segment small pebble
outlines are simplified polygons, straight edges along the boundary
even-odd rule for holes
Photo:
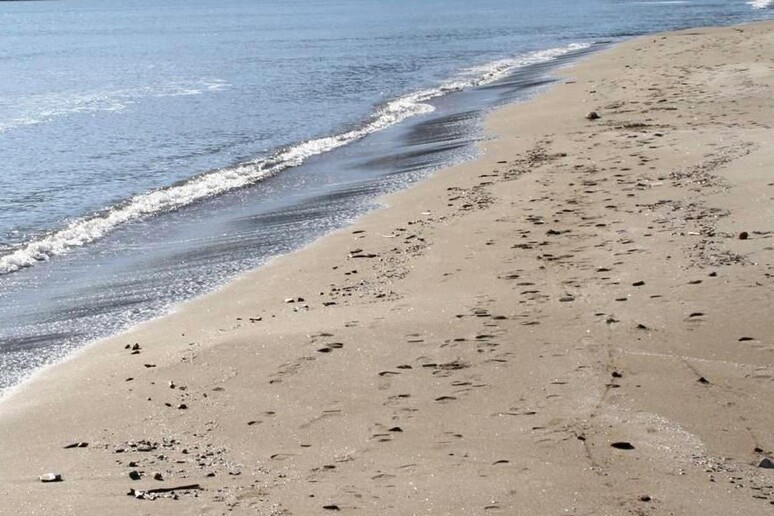
[[[42,483],[60,482],[63,480],[61,474],[57,473],[47,473],[40,476],[39,479]]]

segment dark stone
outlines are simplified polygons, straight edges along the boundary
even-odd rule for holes
[[[621,441],[623,442],[612,442],[611,447],[622,450],[632,450],[636,448],[630,443]]]
[[[748,232],[744,231],[740,233],[739,234],[738,238],[741,240],[745,240],[749,238],[749,236]]]
[[[588,113],[587,113],[585,117],[586,119],[591,120],[595,120],[600,118],[600,116],[596,111],[592,111]]]
[[[133,470],[129,472],[128,475],[131,480],[140,480],[141,478],[141,476],[139,472],[135,470]]]
[[[758,466],[759,468],[770,469],[774,469],[774,462],[765,456],[759,463]]]

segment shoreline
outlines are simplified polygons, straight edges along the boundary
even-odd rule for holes
[[[460,95],[466,95],[467,101],[457,101],[458,105],[467,106],[461,116],[458,108],[442,109],[441,120],[446,116],[466,118],[478,121],[471,124],[464,135],[453,139],[453,146],[476,149],[475,156],[480,154],[480,142],[486,139],[482,126],[488,113],[506,104],[525,102],[550,87],[557,79],[554,75],[576,62],[584,59],[610,46],[611,42],[575,43],[563,47],[549,48],[536,51],[531,51],[521,57],[507,60],[526,64],[517,65],[506,74],[505,69],[495,69],[494,62],[481,67],[491,70],[488,74],[472,80],[471,84],[481,81],[484,83],[465,89],[451,91],[435,96],[443,87],[427,89],[432,95],[427,102],[443,99],[455,98]],[[145,324],[175,312],[180,306],[211,294],[229,283],[240,280],[242,276],[259,269],[273,260],[300,250],[331,233],[340,230],[345,230],[363,216],[384,207],[379,201],[393,194],[402,191],[442,170],[477,159],[465,152],[456,157],[443,156],[435,158],[437,150],[434,145],[449,143],[443,135],[432,136],[432,129],[422,136],[425,141],[423,150],[414,153],[414,157],[428,159],[427,169],[417,174],[403,173],[398,165],[395,174],[408,177],[398,180],[395,184],[383,186],[381,193],[356,200],[362,207],[347,215],[343,224],[337,222],[330,224],[334,229],[327,229],[318,234],[310,233],[311,240],[307,239],[297,247],[279,255],[260,255],[265,261],[256,266],[246,268],[235,274],[210,284],[199,293],[171,302],[151,317],[137,321],[120,328],[112,328],[113,333],[97,337],[90,337],[79,344],[68,345],[70,351],[65,353],[54,353],[53,360],[33,370],[18,383],[7,386],[0,381],[0,402],[28,382],[61,363],[72,359],[85,349],[140,327]],[[484,101],[480,99],[471,102],[469,97],[481,88],[491,88],[515,96],[518,100],[502,101]],[[398,103],[403,99],[416,97],[424,89],[386,102],[375,112],[381,112],[388,106]],[[366,189],[374,182],[390,183],[384,176],[374,178],[363,178]],[[308,141],[291,145],[287,148],[292,149],[307,145]],[[330,158],[327,151],[309,158]],[[317,136],[310,141],[318,141],[334,137]],[[335,196],[342,195],[338,189],[325,194]],[[511,81],[527,82],[518,86],[510,86]],[[412,117],[397,124],[408,123],[409,130]],[[228,169],[244,165],[234,164],[223,168]],[[432,118],[420,123],[435,122],[436,118]],[[316,198],[312,196],[308,201],[316,203]],[[450,79],[443,84],[451,84],[455,81]],[[273,154],[290,151],[275,150]],[[69,337],[68,333],[63,331],[63,337]],[[306,205],[298,205],[299,209],[304,209]],[[211,171],[201,174],[205,176],[212,173]],[[297,167],[303,167],[308,164],[302,163]],[[281,226],[283,217],[278,217]],[[391,126],[385,129],[397,129]],[[349,132],[358,132],[359,128]],[[121,314],[114,314],[117,319]],[[378,133],[368,136],[379,136]],[[97,267],[104,265],[98,262]],[[308,221],[315,222],[311,217]]]
[[[571,45],[526,54],[508,61],[508,66],[526,63],[504,78],[506,84],[488,83],[509,69],[489,62],[470,84],[483,81],[490,85],[445,93],[428,101],[434,105],[434,111],[372,133],[365,142],[355,142],[313,157],[285,173],[272,176],[245,191],[238,190],[197,204],[188,218],[184,209],[126,228],[116,238],[131,250],[125,253],[110,238],[73,254],[1,279],[5,302],[0,304],[0,337],[8,351],[0,355],[0,393],[31,370],[24,365],[58,362],[66,352],[114,335],[166,312],[170,306],[205,295],[278,253],[287,253],[353,220],[372,205],[376,196],[404,188],[432,170],[463,161],[471,153],[480,114],[499,102],[503,95],[522,97],[530,94],[542,76],[591,51],[597,46]],[[426,90],[431,97],[441,92],[434,88],[405,95],[374,108],[374,113],[389,111],[407,97],[420,106],[415,96]],[[289,147],[297,150],[337,136],[321,137]],[[168,270],[166,265],[174,261],[187,275]],[[202,229],[191,219],[212,216]],[[346,134],[360,132],[367,122],[361,122]],[[146,251],[141,258],[130,249],[135,246]],[[210,235],[210,227],[221,228],[220,235]],[[88,262],[91,274],[85,274],[82,264]],[[198,177],[209,177],[215,172],[210,171]],[[197,278],[193,286],[186,276]],[[61,283],[65,288],[50,287]]]
[[[771,257],[766,245],[772,202],[761,194],[772,155],[764,144],[770,136],[772,65],[763,56],[772,36],[772,21],[728,28],[692,29],[628,40],[560,71],[572,76],[524,104],[509,105],[487,116],[487,134],[498,134],[478,160],[447,169],[383,200],[386,205],[304,248],[271,263],[163,317],[85,348],[1,401],[1,491],[12,507],[87,514],[144,510],[179,514],[225,512],[273,514],[363,510],[396,513],[468,511],[552,513],[561,509],[585,513],[599,507],[616,514],[640,510],[698,514],[720,507],[728,514],[766,512],[770,496],[755,460],[774,449],[763,431],[772,421],[758,401],[771,393],[766,288]],[[204,488],[149,502],[125,496],[125,491],[196,483]],[[37,474],[60,471],[66,480],[53,486],[37,483]],[[743,477],[745,487],[728,492],[728,478]],[[91,443],[84,449],[61,449],[69,441]],[[600,120],[585,120],[589,111],[599,111]],[[137,471],[142,480],[130,481],[128,471]],[[536,489],[545,496],[524,498]],[[734,239],[744,229],[750,238]]]

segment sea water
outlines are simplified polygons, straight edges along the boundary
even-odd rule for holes
[[[303,245],[372,208],[377,195],[400,188],[445,165],[473,157],[482,113],[503,103],[523,100],[549,83],[557,67],[604,46],[638,34],[694,26],[749,22],[771,16],[771,2],[736,0],[635,1],[625,0],[217,0],[69,0],[65,1],[0,2],[0,391],[13,386],[36,369],[93,340],[165,312],[172,304],[207,292],[243,271]]]

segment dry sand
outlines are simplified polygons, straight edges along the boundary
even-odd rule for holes
[[[0,512],[4,514],[229,514],[771,514],[774,508],[774,470],[757,467],[761,458],[774,453],[774,346],[772,300],[774,244],[774,23],[733,28],[692,30],[634,39],[561,72],[568,79],[527,104],[509,106],[489,118],[488,129],[494,135],[480,160],[443,171],[415,188],[384,199],[387,207],[200,300],[181,306],[174,314],[93,346],[40,376],[3,403],[0,426]],[[127,491],[200,485],[151,500],[127,496]],[[51,470],[62,474],[64,482],[43,484],[36,477]],[[78,441],[89,447],[63,449]],[[601,119],[584,118],[593,109]]]

